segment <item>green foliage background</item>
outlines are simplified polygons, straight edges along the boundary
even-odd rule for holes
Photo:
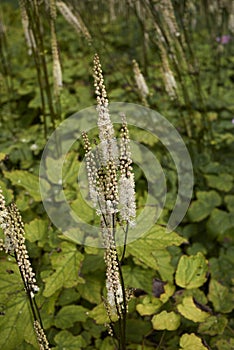
[[[108,7],[104,4],[95,7],[92,1],[81,2],[79,11],[94,40],[90,45],[85,38],[75,32],[59,13],[57,18],[56,27],[62,65],[64,86],[61,92],[61,115],[63,120],[77,111],[95,104],[92,76],[92,57],[97,50],[101,58],[108,94],[111,102],[122,101],[141,103],[134,79],[131,62],[133,58],[139,62],[150,90],[148,105],[168,118],[180,132],[190,152],[194,168],[195,182],[193,199],[186,216],[176,232],[166,233],[165,226],[173,206],[177,189],[176,170],[162,146],[141,131],[130,130],[131,138],[143,143],[155,153],[165,172],[168,190],[166,203],[159,221],[146,236],[128,245],[123,270],[126,286],[135,288],[137,292],[130,302],[127,326],[127,348],[135,350],[168,349],[194,350],[203,349],[226,350],[234,349],[233,311],[234,305],[234,188],[233,170],[234,160],[233,111],[233,82],[234,78],[233,39],[226,45],[218,45],[215,19],[211,24],[212,31],[206,24],[206,17],[197,18],[199,30],[189,32],[195,55],[199,62],[202,92],[205,106],[192,97],[192,105],[188,109],[185,103],[179,104],[170,100],[164,89],[158,49],[154,44],[154,33],[149,31],[150,39],[145,56],[141,22],[133,12],[128,11],[110,22]],[[102,300],[105,290],[105,268],[102,249],[78,245],[69,240],[51,224],[42,206],[38,183],[38,171],[41,155],[45,144],[40,95],[33,58],[28,55],[21,24],[19,9],[3,2],[0,8],[0,16],[5,28],[5,45],[1,34],[1,65],[0,82],[1,86],[0,139],[0,185],[8,202],[15,201],[23,217],[29,254],[40,286],[40,291],[36,298],[51,347],[58,350],[67,349],[113,349],[113,344],[104,324],[108,321]],[[38,348],[32,325],[32,319],[24,290],[14,258],[1,252],[0,259],[0,348],[7,350],[30,350]],[[71,205],[89,222],[93,222],[94,211],[84,206],[76,181],[77,172],[84,154],[81,144],[77,143],[68,155],[67,168],[63,168],[66,178],[65,191]],[[135,168],[138,211],[144,204],[146,196],[146,185],[143,173]],[[44,54],[51,75],[52,61],[49,34],[49,30],[44,33],[46,49]],[[186,131],[184,118],[199,132],[190,138]],[[191,94],[195,90],[192,82],[188,80],[187,87]],[[48,114],[49,134],[53,130]],[[209,127],[206,131],[203,122],[204,118]],[[192,123],[190,117],[191,107],[193,112]]]

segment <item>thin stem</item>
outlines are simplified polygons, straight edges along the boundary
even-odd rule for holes
[[[126,230],[125,231],[123,227],[124,233],[124,242],[122,256],[120,260],[120,264],[122,264],[123,261],[125,256],[126,251],[127,237],[129,226],[129,222],[127,222]]]

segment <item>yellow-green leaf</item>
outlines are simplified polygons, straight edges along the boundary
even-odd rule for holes
[[[204,346],[201,339],[198,337],[193,333],[189,334],[184,334],[180,339],[180,350],[207,350],[207,347]]]
[[[47,297],[51,296],[54,292],[63,287],[70,288],[77,285],[78,283],[82,283],[84,282],[83,278],[79,277],[79,271],[81,267],[81,263],[83,259],[83,255],[77,251],[76,245],[69,243],[65,242],[61,244],[61,251],[54,253],[51,258],[52,265],[55,271],[51,273],[48,277],[44,278],[45,285],[45,289],[43,293],[44,296]]]
[[[214,279],[211,279],[209,287],[209,290],[208,299],[213,303],[215,311],[225,313],[231,312],[234,308],[234,294],[230,292],[226,286],[224,286]]]
[[[198,252],[196,255],[190,256],[183,255],[180,259],[178,265],[176,272],[176,284],[181,287],[188,289],[197,288],[204,284],[207,278],[206,276],[208,268],[206,259],[202,253]]]
[[[182,303],[177,306],[177,308],[181,315],[182,315],[186,318],[194,322],[203,322],[211,315],[207,312],[203,311],[196,306],[193,300],[192,296],[187,296],[183,298]]]
[[[180,325],[180,315],[179,315],[172,311],[173,312],[169,312],[163,311],[159,314],[155,315],[152,319],[152,324],[154,329],[157,330],[167,330],[172,331],[177,329]]]
[[[14,170],[16,171],[8,172],[4,171],[4,176],[11,181],[13,185],[21,187],[23,187],[30,196],[36,201],[41,201],[41,197],[39,189],[39,181],[38,176],[23,170]]]

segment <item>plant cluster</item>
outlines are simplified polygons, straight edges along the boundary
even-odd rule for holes
[[[226,350],[234,349],[233,292],[234,268],[234,233],[233,122],[233,2],[206,0],[180,2],[175,0],[97,1],[20,0],[17,4],[2,3],[0,7],[0,123],[1,127],[0,174],[0,222],[1,226],[0,279],[0,348],[7,350],[64,349],[138,350],[142,349],[193,350],[203,349]],[[39,166],[46,141],[56,127],[73,113],[93,104],[95,91],[97,98],[97,129],[88,134],[83,133],[83,141],[77,141],[68,153],[63,165],[63,179],[64,193],[72,209],[91,225],[100,225],[105,249],[93,247],[84,235],[84,245],[63,235],[50,221],[42,205],[39,187]],[[178,187],[176,168],[160,141],[145,131],[127,125],[127,114],[117,132],[121,141],[117,157],[113,126],[109,115],[106,88],[111,101],[124,101],[142,104],[158,111],[171,121],[180,133],[190,152],[194,169],[195,183],[192,201],[183,221],[174,232],[167,233],[166,225],[174,204]],[[163,169],[167,185],[166,201],[159,220],[144,236],[126,245],[129,227],[145,205],[147,197],[147,183],[144,172],[131,161],[129,137],[144,145],[156,155]],[[92,209],[84,199],[77,182],[77,175],[82,163],[85,158]],[[46,165],[54,164],[45,184],[49,194],[55,177],[53,172],[59,161],[55,153]],[[123,233],[123,245],[118,247],[115,241],[115,231],[118,226]],[[100,145],[93,151],[89,140],[100,138]],[[158,200],[160,206],[161,187],[156,183]],[[95,89],[93,91],[92,64],[93,56]],[[54,192],[54,201],[59,204],[61,198]],[[100,63],[100,56],[105,74],[105,86]],[[187,169],[184,160],[179,159],[181,166]]]

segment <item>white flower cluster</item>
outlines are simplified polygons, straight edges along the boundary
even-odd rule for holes
[[[40,347],[40,350],[50,350],[48,341],[45,334],[43,329],[38,321],[34,321],[33,326],[34,324],[34,329],[37,337],[38,343]]]
[[[12,204],[6,208],[5,199],[0,188],[0,224],[5,236],[4,248],[7,253],[14,254],[26,287],[28,292],[31,294],[31,297],[34,297],[34,293],[38,292],[39,288],[36,283],[35,275],[32,269],[27,250],[25,243],[24,233],[24,229],[21,217],[19,212],[16,206]]]
[[[81,18],[78,14],[74,15],[69,7],[62,1],[57,1],[56,4],[60,12],[71,26],[79,33],[81,32],[84,36],[90,43],[91,40],[91,36],[87,28]]]
[[[149,90],[144,77],[140,70],[138,63],[137,64],[136,60],[133,60],[133,69],[134,75],[138,90],[143,100],[144,99],[149,95]]]
[[[96,153],[92,152],[89,140],[86,133],[82,134],[84,142],[85,155],[90,197],[94,206],[97,210],[97,214],[101,216],[101,231],[103,238],[103,242],[105,249],[106,278],[107,298],[105,303],[107,311],[110,317],[114,314],[121,318],[126,311],[127,307],[123,282],[120,277],[120,264],[116,248],[115,239],[115,233],[117,222],[121,223],[122,227],[132,225],[136,215],[134,174],[133,176],[131,164],[132,164],[129,135],[125,115],[122,116],[122,125],[120,139],[120,147],[119,152],[114,134],[114,129],[110,117],[108,106],[108,101],[101,66],[98,55],[94,56],[94,80],[95,90],[97,97],[98,124],[100,144],[97,149]],[[125,236],[122,242],[127,242]],[[125,234],[127,235],[128,228],[126,228]]]

